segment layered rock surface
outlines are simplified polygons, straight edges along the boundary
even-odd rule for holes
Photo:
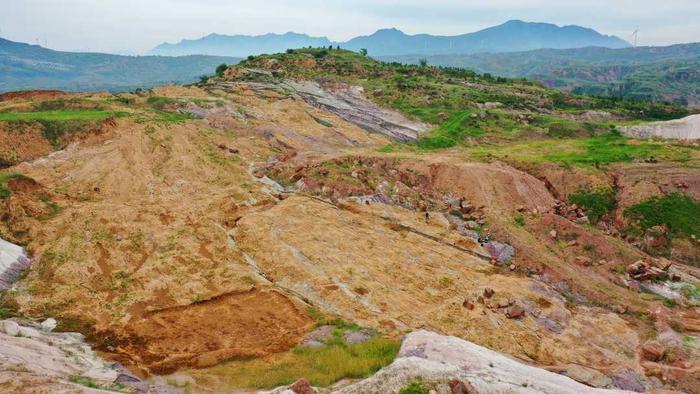
[[[458,380],[472,387],[475,393],[483,394],[492,393],[521,393],[576,394],[583,393],[614,394],[631,393],[631,391],[601,389],[593,388],[577,382],[568,377],[516,361],[499,353],[459,338],[440,335],[430,331],[420,330],[409,334],[405,337],[400,351],[395,361],[372,377],[332,392],[346,394],[373,393],[395,393],[412,382],[419,382],[425,387],[429,387],[440,393],[451,393],[450,382]]]
[[[30,264],[30,260],[24,251],[22,247],[0,239],[0,291],[4,290],[10,287],[12,284]]]
[[[621,127],[623,133],[636,138],[646,138],[657,137],[673,139],[688,140],[695,140],[700,139],[700,115],[693,115],[680,119],[658,122],[654,122],[645,124]]]

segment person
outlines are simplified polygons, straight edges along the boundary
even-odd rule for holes
[[[483,246],[484,245],[490,242],[490,233],[487,232],[480,236],[479,236],[478,240],[479,244]]]

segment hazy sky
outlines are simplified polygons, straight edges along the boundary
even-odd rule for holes
[[[456,34],[466,33],[514,19],[539,22],[549,22],[561,25],[574,24],[591,27],[605,34],[614,34],[630,42],[632,32],[639,26],[639,45],[659,45],[700,41],[700,0],[445,0],[366,0],[352,1],[330,0],[30,0],[0,0],[0,36],[17,41],[46,44],[51,48],[63,50],[84,50],[122,52],[143,52],[162,42],[176,42],[184,38],[197,38],[210,33],[231,34],[257,34],[293,31],[328,37],[333,40],[344,40],[356,35],[370,34],[379,28],[395,27],[407,33]]]

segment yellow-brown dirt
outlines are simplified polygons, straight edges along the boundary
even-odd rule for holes
[[[655,332],[647,315],[651,303],[624,285],[611,267],[633,262],[642,254],[627,243],[546,213],[556,200],[543,181],[505,164],[468,163],[454,153],[383,155],[375,150],[390,141],[383,136],[367,132],[326,111],[309,106],[300,99],[274,96],[233,86],[226,90],[175,87],[159,89],[156,94],[186,101],[196,98],[222,102],[227,115],[211,107],[212,115],[181,122],[137,121],[132,117],[121,118],[99,139],[11,168],[36,180],[62,208],[54,215],[33,215],[16,209],[17,220],[25,224],[23,236],[36,261],[13,295],[23,313],[39,317],[54,316],[65,326],[80,327],[106,356],[118,359],[142,374],[163,373],[189,367],[204,368],[231,357],[258,357],[291,349],[314,325],[307,307],[397,336],[409,329],[425,328],[460,337],[543,366],[581,365],[607,373],[626,368],[644,374],[638,347]],[[426,218],[422,211],[378,202],[367,205],[344,199],[325,200],[323,193],[303,192],[282,195],[257,172],[284,155],[292,163],[322,166],[337,157],[398,158],[400,169],[426,181],[420,187],[435,195],[450,195],[484,207],[493,237],[516,246],[513,270],[491,264],[478,244],[454,231],[440,211]],[[508,319],[498,302],[523,303],[531,313],[521,319]],[[576,255],[609,260],[612,265],[585,267],[573,263]],[[582,244],[574,247],[550,237],[549,232],[576,233]],[[512,223],[520,205],[527,228]],[[480,302],[486,286],[495,291],[493,298]],[[326,179],[328,187],[343,181]],[[319,124],[318,117],[333,125]]]

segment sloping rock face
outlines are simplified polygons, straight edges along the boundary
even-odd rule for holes
[[[82,335],[75,333],[52,333],[38,324],[3,319],[0,323],[0,392],[33,392],[79,392],[78,387],[68,382],[71,377],[82,377],[102,386],[108,387],[119,377],[119,371],[98,358],[85,342]],[[37,391],[20,391],[36,385]]]
[[[298,81],[280,78],[275,73],[260,69],[242,69],[236,68],[227,72],[227,78],[237,82],[232,83],[222,82],[211,84],[208,89],[216,89],[229,90],[235,87],[246,86],[255,92],[272,91],[282,95],[300,98],[313,107],[324,109],[348,122],[356,125],[365,130],[383,135],[398,141],[416,141],[421,133],[429,131],[431,126],[421,122],[410,120],[399,112],[379,107],[366,98],[362,87],[339,83],[323,85],[313,81]]]
[[[410,120],[398,112],[379,107],[365,98],[361,87],[342,84],[332,89],[325,89],[315,82],[305,81],[300,82],[289,80],[283,84],[294,90],[309,104],[323,108],[360,127],[369,131],[378,132],[398,141],[414,141],[418,139],[419,134],[429,130],[429,125]]]
[[[555,393],[559,394],[570,393],[574,394],[587,393],[632,393],[624,390],[613,390],[592,388],[577,382],[568,377],[527,365],[509,358],[499,353],[455,337],[444,336],[423,330],[408,334],[405,338],[396,360],[390,365],[369,378],[336,391],[344,394],[367,393],[394,393],[414,381],[420,381],[422,385],[432,387],[439,393],[451,393],[450,383],[459,380],[466,384],[470,384],[477,393]]]
[[[0,239],[0,290],[6,290],[21,274],[30,264],[30,260],[20,246],[11,243],[4,240]]]
[[[630,126],[620,128],[624,134],[637,138],[644,138],[659,137],[672,139],[689,140],[695,140],[700,139],[700,115],[692,115],[681,119]]]

